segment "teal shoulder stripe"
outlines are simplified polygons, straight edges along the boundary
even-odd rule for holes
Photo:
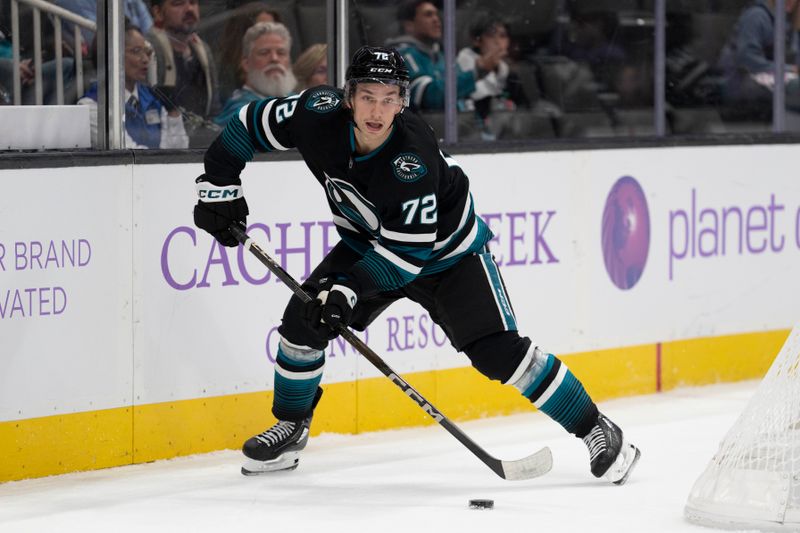
[[[275,98],[266,98],[268,99],[261,100],[257,103],[252,117],[253,122],[251,125],[251,129],[257,141],[268,151],[273,151],[274,149],[261,134],[259,120],[265,107],[269,102]],[[267,116],[267,122],[269,119]]]

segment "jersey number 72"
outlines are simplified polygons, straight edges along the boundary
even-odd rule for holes
[[[430,194],[425,196],[407,201],[402,204],[402,210],[405,214],[404,224],[409,225],[415,223],[415,217],[419,211],[419,223],[424,224],[434,224],[437,220],[437,211],[436,198],[435,194]]]

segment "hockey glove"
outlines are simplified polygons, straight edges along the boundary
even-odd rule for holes
[[[339,333],[322,320],[322,313],[323,303],[319,298],[314,298],[305,304],[304,311],[307,331],[305,333],[308,338],[303,342],[314,348],[323,349],[327,345],[329,341],[337,337]]]
[[[316,298],[321,302],[321,321],[328,325],[332,330],[337,331],[340,326],[346,327],[350,325],[353,316],[353,312],[358,300],[358,286],[355,281],[343,275],[337,275],[324,278],[321,282],[320,291]]]
[[[199,199],[194,209],[194,217],[195,225],[211,234],[219,242],[225,246],[234,247],[240,244],[227,228],[233,223],[237,223],[242,226],[246,227],[246,218],[249,213],[247,204],[243,196],[240,180],[236,179],[236,183],[225,185],[217,185],[210,176],[204,174],[196,179],[196,188]]]

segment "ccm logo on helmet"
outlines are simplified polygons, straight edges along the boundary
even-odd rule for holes
[[[383,73],[390,73],[394,72],[394,68],[377,67],[373,67],[369,69],[370,72]]]

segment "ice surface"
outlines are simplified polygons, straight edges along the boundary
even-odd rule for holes
[[[325,435],[312,438],[296,471],[252,477],[241,476],[242,455],[234,450],[133,466],[0,484],[0,532],[81,531],[148,531],[242,531],[343,533],[419,531],[482,533],[489,531],[589,532],[696,532],[711,531],[684,521],[683,508],[691,486],[710,460],[724,435],[755,390],[755,382],[693,388],[604,402],[600,407],[642,451],[642,458],[625,486],[614,486],[590,476],[586,447],[540,413],[459,423],[470,437],[499,459],[517,459],[547,444],[553,450],[554,466],[550,473],[534,480],[511,482],[500,479],[439,426],[349,436]],[[494,509],[489,512],[469,508],[469,499],[494,499]],[[55,453],[59,437],[52,434]]]

